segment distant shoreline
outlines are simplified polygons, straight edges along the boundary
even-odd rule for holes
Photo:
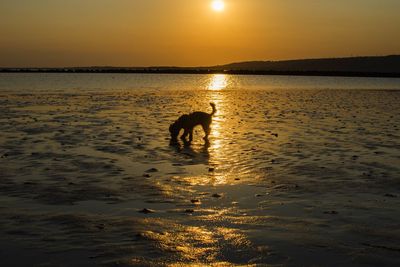
[[[312,76],[343,77],[365,77],[388,78],[400,78],[400,73],[390,73],[368,72],[324,71],[273,71],[251,70],[228,70],[198,69],[176,68],[106,68],[98,67],[100,68],[93,67],[95,68],[0,68],[0,73],[96,73],[100,74],[104,73],[125,74],[196,74],[217,74],[240,75],[271,75],[294,76]]]
[[[269,61],[254,61],[240,62],[222,65],[212,66],[185,67],[169,66],[127,67],[97,66],[75,67],[52,67],[48,68],[40,67],[0,67],[0,73],[104,73],[140,73],[144,74],[148,73],[153,74],[226,74],[249,75],[269,75],[314,76],[329,76],[352,77],[377,77],[400,78],[400,55],[390,55],[388,56],[380,56],[360,57],[338,58],[305,59],[301,60]]]

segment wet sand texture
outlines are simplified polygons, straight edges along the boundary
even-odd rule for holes
[[[0,98],[0,255],[2,266],[59,266],[177,266],[189,264],[228,266],[232,265],[297,266],[400,266],[400,92],[372,90],[238,90],[134,91],[115,90],[108,92],[33,94],[1,93]],[[168,125],[182,114],[198,110],[210,112],[209,102],[216,103],[218,111],[213,121],[209,147],[203,144],[201,127],[195,133],[195,140],[191,146],[170,147],[168,143]]]

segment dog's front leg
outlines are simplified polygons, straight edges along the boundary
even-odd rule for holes
[[[184,129],[184,132],[182,136],[181,135],[181,140],[186,141],[186,138],[190,133],[188,129]]]

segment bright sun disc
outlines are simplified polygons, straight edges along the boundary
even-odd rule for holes
[[[215,12],[216,11],[220,12],[224,10],[225,5],[223,1],[221,0],[215,0],[217,1],[213,1],[212,4],[212,8]]]

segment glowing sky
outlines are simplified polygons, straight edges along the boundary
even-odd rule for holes
[[[23,66],[91,66],[95,65],[132,66],[166,65],[191,66],[220,64],[248,60],[268,60],[325,57],[400,54],[400,1],[394,0],[225,0],[225,9],[219,12],[212,9],[212,0],[0,0],[0,66],[18,67]]]

